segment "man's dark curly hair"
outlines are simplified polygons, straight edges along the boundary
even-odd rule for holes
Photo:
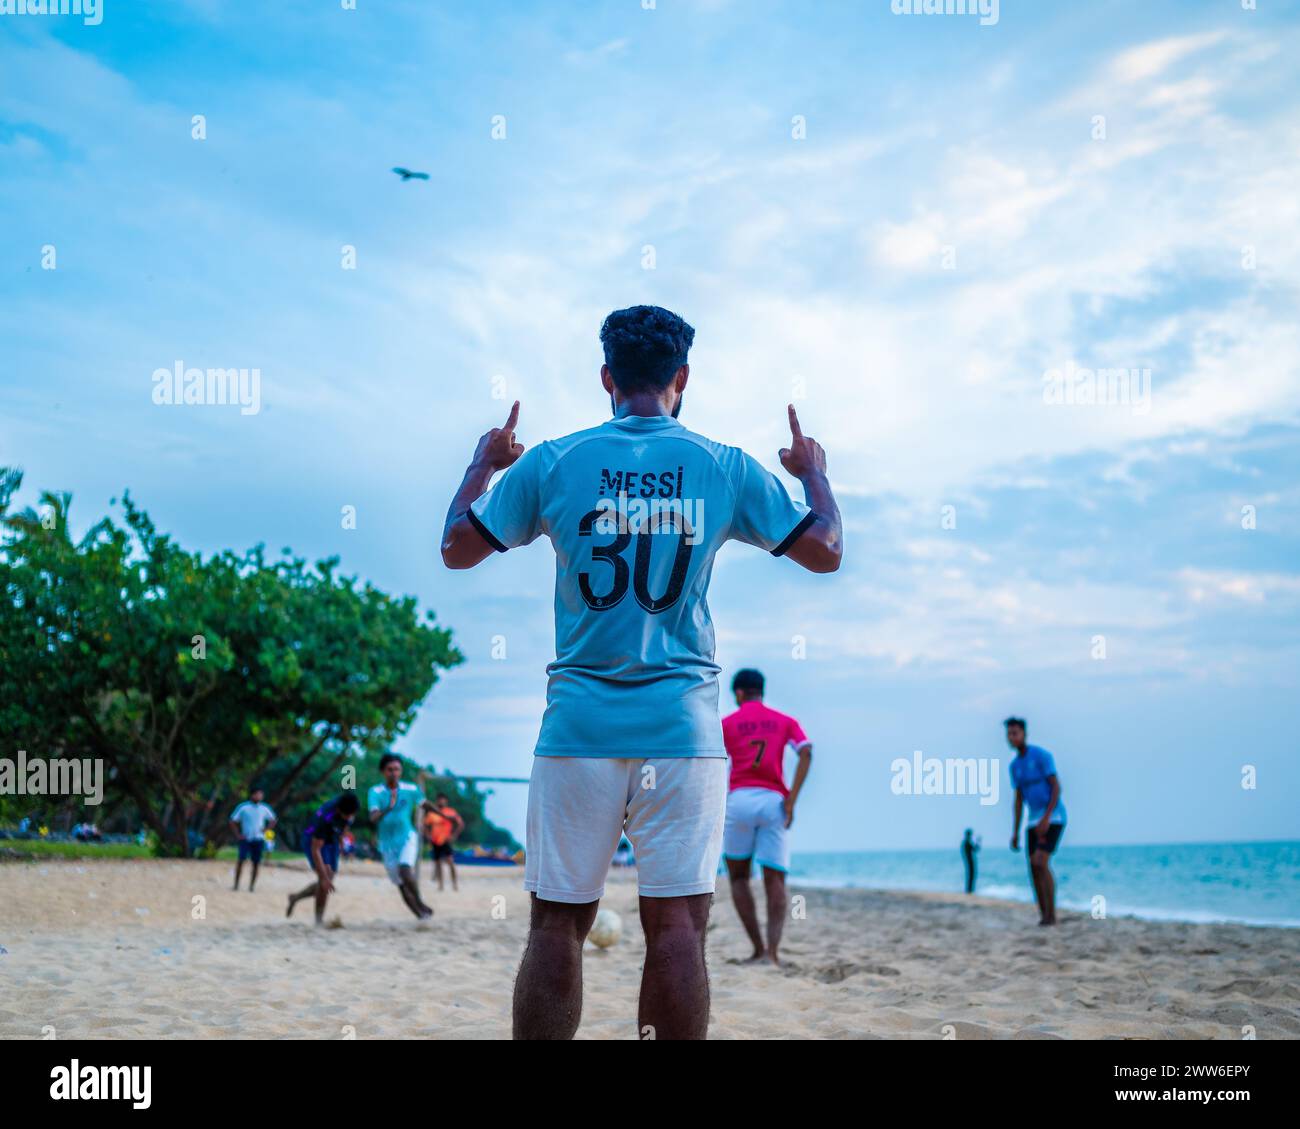
[[[625,394],[662,390],[669,384],[678,369],[687,363],[687,356],[696,331],[679,316],[661,307],[640,305],[612,312],[604,321],[600,333],[606,363],[616,387]]]

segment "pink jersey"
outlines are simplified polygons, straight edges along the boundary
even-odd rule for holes
[[[724,740],[731,763],[730,790],[753,787],[765,788],[789,795],[783,773],[783,753],[788,746],[801,747],[809,742],[799,723],[793,718],[771,709],[758,700],[750,700],[722,720]]]

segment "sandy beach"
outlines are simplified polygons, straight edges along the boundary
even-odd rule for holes
[[[526,933],[528,902],[517,870],[463,868],[461,892],[426,890],[437,917],[422,925],[408,915],[377,864],[348,864],[329,910],[341,927],[317,929],[306,904],[286,921],[284,896],[307,881],[305,862],[291,859],[263,869],[256,894],[230,891],[232,867],[224,862],[114,861],[8,862],[0,865],[0,1038],[40,1038],[51,1027],[58,1038],[508,1038],[511,985]],[[1093,919],[1068,912],[1058,930],[1039,929],[1029,906],[961,896],[797,889],[807,912],[787,925],[785,969],[739,965],[748,948],[721,882],[709,934],[713,1038],[1138,1038],[1241,1039],[1249,1026],[1259,1039],[1300,1037],[1300,930]],[[604,903],[624,918],[624,938],[607,952],[588,947],[585,1008],[579,1038],[634,1038],[637,987],[642,956],[633,877],[614,874]]]

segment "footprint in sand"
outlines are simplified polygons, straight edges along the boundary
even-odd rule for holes
[[[852,962],[838,962],[816,969],[812,973],[815,979],[825,983],[838,983],[857,973],[877,976],[894,977],[902,975],[900,970],[886,965],[860,964]]]

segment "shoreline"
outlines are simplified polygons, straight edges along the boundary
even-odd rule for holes
[[[1096,845],[1064,844],[1053,859],[1058,907],[1109,916],[1200,924],[1217,923],[1300,929],[1300,839],[1270,839],[1257,841],[1172,844]],[[846,852],[795,852],[790,879],[817,888],[931,890],[964,893],[964,875],[955,850],[929,848]],[[1023,853],[1013,854],[989,841],[980,856],[977,891],[993,897],[1026,904],[1033,902]]]
[[[859,885],[852,882],[802,877],[791,874],[786,881],[789,889],[829,892],[840,891],[867,894],[895,894],[920,898],[953,899],[953,904],[983,904],[1014,908],[1032,908],[1034,903],[1026,890],[1025,897],[1010,897],[1000,894],[967,894],[960,890],[930,890],[906,886]],[[1129,919],[1143,922],[1197,925],[1230,925],[1264,929],[1300,930],[1300,920],[1261,918],[1220,915],[1207,911],[1120,907],[1107,912],[1107,919]],[[233,865],[233,860],[165,859],[125,856],[29,853],[7,846],[0,848],[0,870],[9,865],[32,864],[94,864],[107,861]],[[268,855],[263,862],[264,869],[306,870],[305,862],[294,852],[283,852],[279,859]],[[493,871],[503,876],[517,874],[522,882],[522,867],[482,867],[461,862],[460,867],[472,874]],[[1076,915],[1090,916],[1089,908],[1080,903],[1058,898],[1058,910]],[[429,860],[421,858],[421,869],[431,866]],[[725,885],[725,875],[718,875],[719,888]]]
[[[1249,918],[1212,915],[1211,911],[1190,911],[1122,908],[1108,912],[1107,918],[1131,919],[1145,922],[1196,925],[1237,925],[1255,928],[1300,929],[1300,920]],[[788,877],[788,887],[824,891],[844,890],[865,893],[895,893],[922,897],[932,895],[953,898],[960,902],[983,902],[1011,907],[1033,907],[1034,903],[1028,893],[1023,899],[994,895],[978,894],[968,895],[961,891],[924,890],[913,887],[867,886],[791,876]],[[1058,910],[1089,917],[1089,910],[1078,903],[1057,899]],[[1184,916],[1190,912],[1197,916]]]
[[[305,906],[285,920],[285,895],[303,885],[307,864],[289,856],[262,870],[256,894],[231,891],[232,865],[200,860],[50,860],[0,866],[0,1038],[39,1038],[48,1026],[61,1038],[336,1038],[351,1028],[358,1038],[509,1038],[511,989],[527,933],[528,899],[516,869],[459,867],[462,890],[438,893],[423,862],[421,885],[437,916],[428,924],[414,921],[377,863],[346,863],[326,916],[338,926],[318,930]],[[743,964],[749,948],[722,880],[710,918],[707,950],[713,999],[709,1037],[747,1039],[1107,1039],[1300,1038],[1300,931],[1274,927],[1093,918],[1066,910],[1057,929],[1042,930],[1030,905],[974,894],[793,887],[780,968]],[[623,917],[623,938],[609,950],[585,949],[586,998],[579,1038],[636,1038],[636,998],[644,953],[633,875],[614,871],[601,904]]]

